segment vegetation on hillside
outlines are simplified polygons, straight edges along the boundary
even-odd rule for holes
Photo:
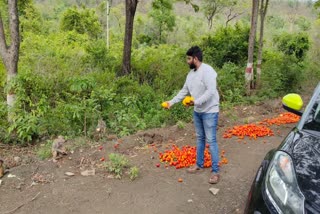
[[[42,138],[58,135],[76,136],[84,135],[93,137],[98,119],[106,121],[107,133],[114,133],[120,136],[124,136],[146,128],[158,127],[183,121],[191,121],[191,109],[187,109],[180,105],[176,105],[169,111],[164,111],[159,103],[172,97],[183,85],[188,68],[185,62],[185,52],[191,45],[198,45],[204,49],[204,61],[212,65],[218,73],[218,85],[223,109],[237,104],[253,102],[280,96],[288,92],[300,92],[306,80],[311,85],[320,78],[319,61],[319,22],[312,2],[292,1],[274,1],[270,3],[270,8],[266,18],[262,79],[261,86],[252,97],[245,97],[244,78],[248,48],[248,40],[250,24],[250,2],[229,6],[241,14],[225,25],[230,7],[223,9],[213,17],[211,29],[206,19],[205,12],[199,3],[199,11],[195,12],[190,5],[183,3],[176,3],[172,5],[171,1],[141,1],[138,5],[134,28],[132,52],[132,70],[130,75],[121,76],[122,56],[125,20],[123,4],[116,1],[111,5],[109,29],[106,22],[106,5],[104,1],[64,1],[60,0],[50,1],[43,0],[29,3],[19,7],[21,40],[18,78],[13,82],[16,89],[17,103],[14,110],[15,115],[13,124],[7,121],[6,93],[6,72],[3,62],[0,60],[0,141],[23,144]],[[0,11],[6,26],[7,16],[5,1],[0,0]],[[109,31],[110,48],[107,48],[107,31]]]

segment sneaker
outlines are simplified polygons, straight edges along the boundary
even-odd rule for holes
[[[193,166],[192,166],[189,168],[187,170],[188,173],[194,173],[198,172],[202,170],[202,168],[201,168],[196,165],[195,165]]]
[[[220,175],[217,173],[212,173],[209,179],[209,183],[212,184],[217,184],[218,183],[220,179]]]

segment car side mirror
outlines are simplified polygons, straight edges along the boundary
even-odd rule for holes
[[[282,100],[283,108],[288,111],[300,116],[304,113],[303,112],[299,110],[301,110],[303,106],[303,101],[300,95],[298,94],[292,93],[284,96]]]

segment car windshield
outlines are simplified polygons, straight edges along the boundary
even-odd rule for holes
[[[303,127],[303,129],[318,132],[319,134],[320,130],[320,93],[318,93],[317,97],[312,107],[312,108],[307,117],[306,122]]]

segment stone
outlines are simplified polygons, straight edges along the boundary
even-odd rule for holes
[[[210,188],[209,190],[213,195],[217,195],[219,191],[219,189],[215,188],[211,187],[213,188]]]
[[[93,170],[86,170],[81,172],[81,175],[84,176],[91,176],[95,175],[95,169],[91,169]]]
[[[14,156],[14,161],[17,163],[19,163],[23,160],[19,157],[17,155],[15,158]]]
[[[71,172],[65,172],[65,175],[70,176],[74,176],[75,174]]]

